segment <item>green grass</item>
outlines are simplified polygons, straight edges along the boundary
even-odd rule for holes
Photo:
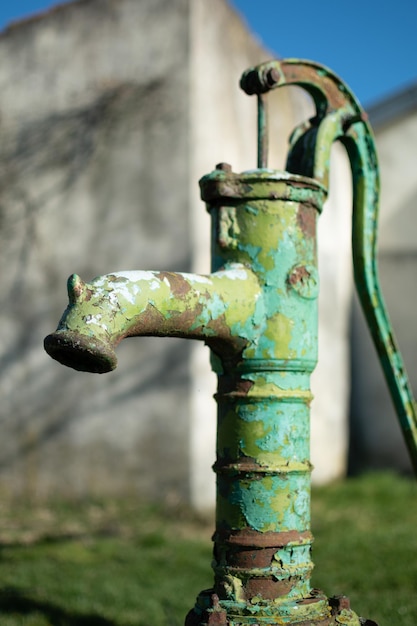
[[[50,503],[42,505],[3,504],[0,508],[0,626],[181,626],[199,591],[211,585],[212,577],[210,566],[212,521],[199,519],[189,511],[178,509],[168,510],[144,503],[105,501],[90,503]],[[417,486],[411,481],[390,475],[371,475],[313,491],[313,531],[316,538],[313,555],[316,567],[312,583],[330,595],[342,593],[350,597],[353,610],[374,620],[381,626],[417,626]]]
[[[349,596],[352,607],[358,614],[376,621],[379,626],[417,626],[417,482],[389,474],[371,475],[314,491],[313,498],[313,532],[316,538],[313,553],[315,565],[314,585],[324,590],[329,596],[341,593]]]
[[[176,510],[165,511],[148,505],[134,505],[124,502],[104,502],[92,504],[51,504],[47,507],[17,507],[3,512],[4,529],[0,536],[1,549],[0,558],[0,626],[176,626],[182,625],[185,613],[191,608],[200,589],[208,586],[211,581],[210,562],[211,557],[210,528],[187,512]]]

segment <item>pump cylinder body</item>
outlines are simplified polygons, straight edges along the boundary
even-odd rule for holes
[[[215,577],[213,592],[218,604],[213,608],[209,593],[201,594],[188,624],[209,624],[223,612],[224,624],[267,624],[324,623],[331,618],[331,608],[326,597],[310,588],[311,571],[310,488],[311,483],[309,410],[311,399],[310,376],[317,362],[318,336],[318,279],[316,237],[317,220],[326,196],[326,189],[314,180],[282,172],[258,170],[237,175],[223,167],[200,180],[202,196],[212,217],[212,270],[226,269],[235,263],[250,267],[259,278],[263,290],[257,306],[263,308],[263,315],[246,323],[253,323],[253,337],[241,353],[223,358],[221,352],[213,353],[212,364],[218,376],[218,409],[217,456],[214,468],[217,475],[217,500],[213,566]]]

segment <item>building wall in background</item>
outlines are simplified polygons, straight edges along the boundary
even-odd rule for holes
[[[3,491],[37,497],[54,494],[77,495],[99,492],[136,491],[151,493],[156,487],[165,498],[175,494],[186,498],[189,448],[185,434],[190,420],[186,389],[189,385],[189,344],[180,341],[128,340],[119,348],[120,368],[105,376],[78,373],[54,363],[43,351],[43,337],[55,328],[67,301],[65,280],[74,271],[87,280],[107,272],[140,267],[188,270],[192,264],[188,215],[189,101],[185,96],[189,88],[189,13],[187,0],[146,2],[101,0],[70,3],[39,19],[18,25],[0,37],[0,81],[2,213],[0,238],[2,276],[1,331],[2,388],[0,462],[0,484]]]
[[[199,198],[198,179],[221,161],[230,162],[236,172],[256,165],[256,102],[242,93],[237,84],[244,68],[270,58],[224,0],[77,0],[37,19],[19,24],[0,35],[0,175],[3,192],[0,210],[1,317],[0,324],[1,398],[0,493],[35,498],[128,493],[191,502],[200,509],[212,506],[214,498],[213,472],[215,424],[214,377],[209,370],[207,348],[183,340],[146,338],[125,340],[118,349],[119,369],[103,376],[75,372],[52,361],[42,350],[43,337],[54,329],[67,302],[65,280],[74,271],[87,281],[103,273],[129,269],[156,269],[209,272],[209,219]],[[320,363],[314,381],[312,453],[316,479],[321,483],[344,474],[346,453],[347,345],[347,299],[350,292],[349,263],[349,180],[336,150],[329,201],[320,222],[320,246],[322,281]],[[298,121],[311,113],[311,104],[303,93],[289,88],[271,95],[271,167],[284,166],[287,137]]]

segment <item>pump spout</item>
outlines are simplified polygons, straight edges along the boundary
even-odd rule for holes
[[[45,349],[51,357],[63,364],[80,371],[103,373],[113,370],[117,366],[116,347],[123,338],[135,336],[170,336],[204,340],[224,360],[236,358],[255,337],[261,304],[259,297],[261,293],[258,280],[253,272],[242,265],[235,264],[227,269],[206,276],[194,274],[148,271],[135,271],[119,272],[96,278],[90,283],[86,283],[74,273],[68,280],[69,304],[60,321],[56,332],[47,336],[44,343]]]

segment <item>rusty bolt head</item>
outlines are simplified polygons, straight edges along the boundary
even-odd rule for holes
[[[228,172],[230,172],[232,171],[232,167],[230,164],[221,162],[223,163],[221,163],[217,164],[215,168],[216,170],[220,170]]]
[[[335,596],[329,599],[330,606],[332,607],[332,613],[335,614],[339,612],[344,609],[350,610],[350,601],[348,597],[343,595],[338,595],[340,596]]]

